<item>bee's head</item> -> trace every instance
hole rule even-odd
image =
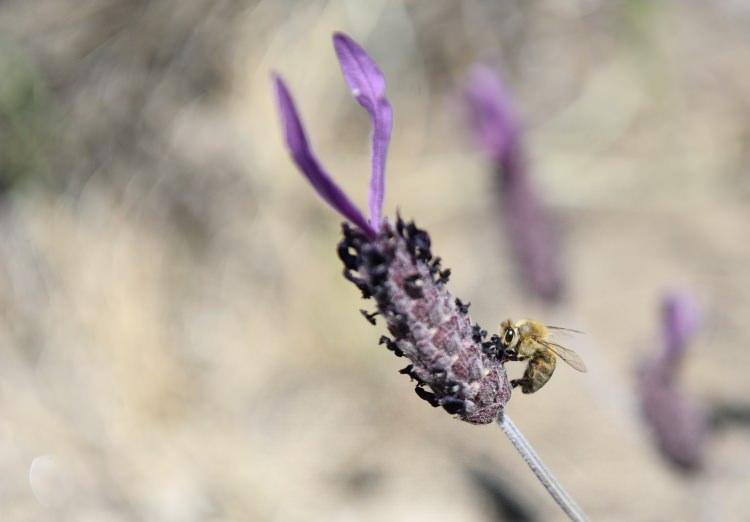
[[[500,339],[500,344],[504,351],[510,353],[514,353],[518,342],[519,335],[517,329],[510,320],[506,320],[501,325],[500,330],[501,334]]]

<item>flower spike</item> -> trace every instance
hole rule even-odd
[[[475,65],[463,90],[473,130],[480,148],[490,160],[497,172],[502,214],[507,236],[516,256],[519,267],[529,288],[542,299],[553,302],[559,299],[564,289],[564,276],[560,262],[560,245],[556,224],[545,208],[528,170],[522,144],[522,129],[509,95],[500,77],[485,65]]]
[[[372,140],[372,168],[368,199],[370,218],[370,223],[375,230],[379,230],[382,222],[382,211],[385,189],[385,167],[393,120],[391,107],[385,96],[386,84],[384,76],[376,64],[360,46],[345,34],[338,32],[333,37],[334,47],[344,78],[358,103],[369,113],[373,127]]]
[[[278,107],[281,118],[286,144],[295,163],[317,192],[328,204],[345,218],[362,230],[369,237],[373,239],[376,235],[376,231],[367,221],[359,210],[321,166],[310,149],[305,132],[290,94],[282,79],[274,73],[272,77],[274,84]]]
[[[656,443],[664,456],[672,463],[684,471],[695,471],[703,467],[709,436],[709,420],[705,408],[689,391],[680,377],[679,368],[685,357],[687,345],[696,332],[699,322],[697,305],[689,295],[684,293],[672,293],[665,296],[662,303],[662,324],[664,345],[660,351],[643,362],[638,373],[638,389],[642,413]]]

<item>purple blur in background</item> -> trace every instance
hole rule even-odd
[[[529,174],[522,143],[522,129],[505,86],[498,75],[487,66],[477,65],[472,68],[464,88],[464,95],[469,111],[470,123],[479,147],[491,162],[497,174],[499,189],[500,209],[507,239],[513,251],[526,286],[538,296],[547,301],[557,301],[561,295],[563,287],[563,276],[560,264],[560,246],[559,235]]]
[[[687,345],[698,328],[698,314],[696,304],[689,295],[682,293],[672,293],[665,296],[662,305],[662,323],[663,347],[641,366],[638,376],[638,391],[643,415],[662,454],[671,462],[683,470],[698,470],[704,462],[709,423],[707,414],[695,398],[685,390],[679,374],[681,364],[685,358]]]

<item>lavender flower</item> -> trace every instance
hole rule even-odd
[[[344,77],[356,99],[369,113],[373,127],[372,147],[373,151],[369,199],[369,222],[332,180],[313,155],[289,92],[279,75],[272,75],[287,145],[296,164],[321,197],[347,220],[343,225],[343,238],[338,247],[338,254],[344,265],[344,276],[359,288],[364,298],[374,298],[378,311],[372,314],[362,311],[366,319],[375,325],[375,315],[382,314],[392,338],[381,336],[380,343],[398,356],[407,356],[411,363],[400,371],[416,381],[415,393],[435,407],[441,406],[447,411],[472,424],[486,424],[495,420],[542,484],[571,520],[584,521],[586,516],[555,479],[528,442],[504,411],[511,392],[497,335],[486,340],[486,331],[472,322],[468,314],[469,305],[453,297],[446,287],[451,270],[441,268],[440,258],[432,256],[430,236],[412,222],[406,224],[398,215],[394,224],[381,217],[384,194],[384,171],[392,124],[392,110],[385,96],[385,80],[377,66],[361,47],[344,34],[334,34],[334,45]]]
[[[508,240],[513,248],[522,274],[529,288],[543,299],[553,301],[560,297],[563,281],[560,263],[558,236],[529,175],[522,144],[521,127],[507,92],[500,78],[489,68],[477,64],[472,70],[464,90],[464,94],[469,111],[470,121],[480,148],[497,170],[500,189],[501,210]]]
[[[338,247],[338,254],[344,265],[344,276],[359,288],[364,298],[374,298],[378,312],[374,314],[363,313],[373,324],[377,313],[382,316],[392,337],[382,336],[380,343],[396,355],[408,358],[412,362],[401,371],[416,381],[416,394],[434,406],[440,406],[470,424],[485,424],[494,421],[510,397],[511,389],[503,364],[496,335],[486,341],[486,331],[471,321],[467,305],[453,296],[446,287],[451,270],[442,269],[440,259],[432,254],[429,234],[412,223],[406,223],[398,216],[393,224],[380,216],[384,198],[385,165],[392,125],[392,110],[385,96],[385,80],[379,68],[360,46],[344,34],[338,33],[332,38],[344,78],[358,103],[368,112],[373,126],[372,145],[372,169],[369,190],[369,220],[367,220],[325,171],[313,154],[291,97],[279,75],[273,75],[277,100],[287,145],[294,161],[319,195],[348,222],[343,224],[343,238]]]
[[[683,469],[690,470],[699,469],[703,462],[709,426],[707,415],[690,394],[684,390],[679,380],[678,369],[684,358],[687,344],[697,328],[698,320],[695,303],[685,294],[670,294],[665,297],[662,307],[662,316],[664,347],[661,352],[644,363],[639,372],[638,386],[643,414],[662,453],[673,463]]]

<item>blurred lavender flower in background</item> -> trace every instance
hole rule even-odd
[[[477,65],[472,68],[464,88],[464,95],[468,108],[470,123],[480,148],[496,169],[499,186],[500,207],[507,238],[513,249],[524,280],[529,288],[537,295],[546,301],[554,301],[559,298],[563,289],[563,277],[560,262],[560,247],[558,235],[529,174],[522,144],[522,129],[506,89],[498,75],[486,66]]]
[[[685,356],[687,344],[698,328],[697,306],[688,294],[673,293],[665,296],[662,306],[663,349],[644,363],[639,370],[638,383],[642,412],[659,448],[667,459],[682,469],[689,470],[699,469],[703,463],[709,426],[708,417],[705,411],[690,394],[685,391],[679,379],[679,368]]]
[[[362,312],[373,325],[377,314],[383,315],[392,338],[381,336],[381,343],[398,356],[405,356],[412,362],[401,371],[417,382],[416,391],[420,397],[469,423],[484,424],[494,421],[510,397],[511,390],[495,336],[486,341],[486,331],[471,321],[467,305],[453,296],[446,288],[450,273],[432,253],[429,234],[412,223],[404,223],[399,216],[393,224],[381,217],[384,196],[385,166],[392,125],[392,110],[385,96],[385,80],[379,68],[360,46],[344,34],[336,33],[333,38],[335,50],[345,79],[355,98],[369,114],[372,122],[372,170],[369,191],[369,221],[364,216],[324,170],[312,152],[290,94],[280,76],[274,75],[275,90],[286,142],[295,163],[320,196],[354,226],[343,224],[343,238],[337,251],[345,267],[343,275],[360,289],[364,298],[374,298],[378,311],[375,315]]]

